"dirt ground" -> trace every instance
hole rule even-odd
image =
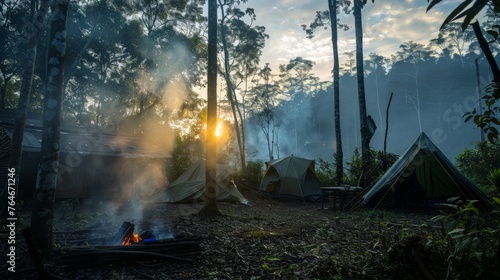
[[[60,247],[77,246],[70,230],[77,226],[68,220],[83,219],[79,223],[88,227],[90,219],[93,227],[99,229],[77,242],[88,244],[91,239],[101,236],[112,236],[124,221],[134,222],[139,233],[146,230],[152,231],[160,238],[176,236],[196,236],[201,238],[201,253],[193,258],[191,263],[145,259],[137,262],[126,262],[76,270],[67,270],[55,260],[48,264],[49,270],[60,279],[347,279],[402,279],[397,271],[381,263],[381,252],[397,243],[397,237],[408,233],[407,227],[412,228],[426,223],[436,212],[360,209],[352,211],[331,210],[331,201],[325,203],[330,209],[321,210],[321,202],[290,201],[267,198],[252,190],[242,190],[243,195],[250,201],[249,205],[238,203],[218,203],[221,217],[209,217],[197,215],[201,204],[153,204],[145,206],[139,216],[130,213],[138,209],[138,205],[124,205],[111,216],[109,210],[104,210],[94,205],[59,205],[63,214],[57,221],[61,225],[67,220],[67,227],[59,226],[56,230],[56,244]],[[18,233],[17,261],[16,274],[8,273],[3,261],[0,279],[37,279],[37,273],[22,240],[22,234]],[[415,274],[407,279],[419,279],[418,270],[411,262],[407,265]]]

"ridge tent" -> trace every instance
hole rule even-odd
[[[152,202],[181,202],[198,198],[204,193],[206,180],[205,163],[205,159],[196,162],[174,181],[163,190],[151,198]],[[231,184],[229,181],[230,177],[233,173],[226,165],[217,164],[216,170],[217,194],[217,200],[220,201],[230,200],[235,198],[242,203],[249,203],[238,190],[235,184]]]
[[[410,205],[431,206],[437,203],[444,203],[448,198],[457,197],[468,200],[478,200],[482,208],[489,208],[488,199],[484,193],[479,189],[456,168],[427,136],[423,131],[413,144],[366,193],[362,198],[362,203],[366,206],[387,206],[392,205],[405,207]]]
[[[315,173],[315,162],[312,160],[292,156],[270,161],[266,165],[267,167],[259,189],[262,191],[268,192],[278,196],[294,196],[304,198],[311,196],[320,196],[322,183]]]

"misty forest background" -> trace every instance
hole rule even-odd
[[[74,124],[111,127],[121,134],[151,135],[147,130],[154,130],[154,136],[168,140],[165,149],[171,153],[172,159],[166,172],[171,181],[190,164],[191,155],[203,156],[204,128],[206,121],[206,101],[202,93],[206,84],[207,46],[207,22],[203,8],[205,0],[183,0],[178,1],[71,1],[67,23],[67,43],[64,82],[63,120]],[[252,9],[239,10],[237,1],[227,1],[218,8],[224,13],[219,19],[219,96],[218,115],[221,134],[219,138],[219,162],[239,165],[238,145],[233,127],[236,114],[231,107],[232,90],[237,99],[239,122],[244,123],[243,138],[246,161],[262,161],[291,155],[333,161],[335,151],[334,104],[332,81],[322,81],[314,73],[314,62],[302,57],[295,58],[275,69],[260,59],[267,38],[265,26],[257,26],[254,22],[257,17]],[[365,54],[364,69],[367,112],[378,126],[369,146],[376,150],[383,150],[386,122],[386,110],[392,92],[393,96],[388,121],[387,152],[401,155],[423,130],[453,162],[457,155],[480,140],[480,130],[471,122],[464,122],[463,114],[479,107],[479,94],[492,79],[491,72],[470,28],[462,32],[460,23],[451,23],[425,45],[411,41],[401,42],[398,52],[386,57],[373,53]],[[15,109],[18,104],[26,49],[24,45],[28,18],[35,13],[39,1],[1,1],[0,36],[3,46],[0,50],[0,109]],[[350,50],[338,50],[348,58],[340,65],[340,108],[344,159],[347,163],[361,145],[355,52]],[[47,35],[42,35],[37,47],[37,57],[29,106],[29,112],[42,113],[47,49]],[[484,29],[489,29],[496,24],[497,18],[487,12],[482,23]],[[495,55],[499,51],[496,44],[491,46]],[[46,34],[49,27],[42,26],[41,31]]]

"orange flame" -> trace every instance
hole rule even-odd
[[[122,241],[122,245],[126,245],[124,246],[131,245],[133,243],[137,243],[141,241],[142,240],[139,236],[138,234],[134,233],[133,234],[126,237],[125,236],[123,243]]]

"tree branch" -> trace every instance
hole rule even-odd
[[[482,34],[482,32],[478,21],[475,21],[475,22],[471,24],[479,44],[488,62],[492,72],[494,78],[494,82],[496,83],[500,83],[500,70],[496,62],[487,42]]]

